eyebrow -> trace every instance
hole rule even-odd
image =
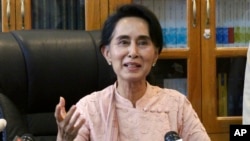
[[[151,40],[151,38],[149,36],[145,35],[141,35],[141,37],[140,35],[138,39],[142,39]]]
[[[116,40],[127,39],[131,38],[130,37],[126,35],[121,35],[117,37]]]
[[[151,38],[149,36],[145,35],[141,35],[136,39],[142,39],[151,40]],[[119,36],[115,39],[117,40],[123,39],[127,39],[131,38],[127,35],[122,35],[120,36]]]

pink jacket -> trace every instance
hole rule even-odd
[[[185,96],[177,91],[169,89],[164,89],[148,84],[147,89],[143,97],[136,102],[136,107],[134,107],[130,101],[120,96],[117,92],[114,84],[106,88],[101,91],[95,92],[81,99],[77,104],[77,110],[86,120],[85,125],[80,129],[75,141],[154,141],[164,141],[164,135],[170,131],[176,131],[183,140],[184,141],[210,141],[210,139],[191,104]]]

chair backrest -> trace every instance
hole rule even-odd
[[[54,110],[56,105],[59,101],[59,97],[62,96],[66,99],[66,105],[67,109],[73,104],[74,104],[82,97],[94,91],[100,90],[114,82],[113,78],[114,74],[111,67],[107,63],[100,52],[98,45],[100,38],[100,31],[59,30],[30,30],[28,31],[14,31],[7,33],[0,33],[0,93],[3,93],[2,99],[9,99],[10,102],[0,103],[2,107],[2,116],[7,119],[7,133],[10,134],[11,130],[19,130],[15,127],[20,125],[24,130],[21,134],[28,132],[38,136],[55,135],[57,129],[53,115]],[[10,113],[14,110],[19,113],[28,126],[26,128],[20,120],[19,125],[15,125],[15,118],[21,116],[14,116]],[[12,110],[8,109],[9,105],[8,103],[13,103],[14,107]]]

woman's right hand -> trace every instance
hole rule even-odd
[[[80,114],[81,113],[76,112],[76,106],[74,105],[70,108],[68,112],[66,112],[65,107],[65,99],[62,97],[60,97],[60,100],[56,107],[54,115],[55,116],[58,128],[57,141],[73,141],[76,137],[81,126],[85,123],[85,119],[81,119]]]

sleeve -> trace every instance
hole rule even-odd
[[[180,107],[179,116],[180,118],[178,119],[182,121],[178,123],[181,123],[180,130],[180,135],[184,141],[194,141],[198,140],[203,141],[210,141],[210,139],[206,131],[197,114],[194,110],[189,100],[185,97],[183,101],[183,103]]]
[[[88,120],[89,122],[89,117],[87,113],[88,113],[87,108],[87,102],[86,98],[82,98],[76,105],[77,109],[77,112],[79,112],[81,116],[81,118],[84,118],[86,120],[84,124],[80,129],[77,136],[74,140],[75,141],[89,141],[90,139],[90,134],[89,125]]]
[[[247,56],[247,58],[245,72],[244,88],[243,93],[243,114],[242,116],[243,124],[250,124],[250,59],[249,61],[250,57],[250,49],[248,49]]]

